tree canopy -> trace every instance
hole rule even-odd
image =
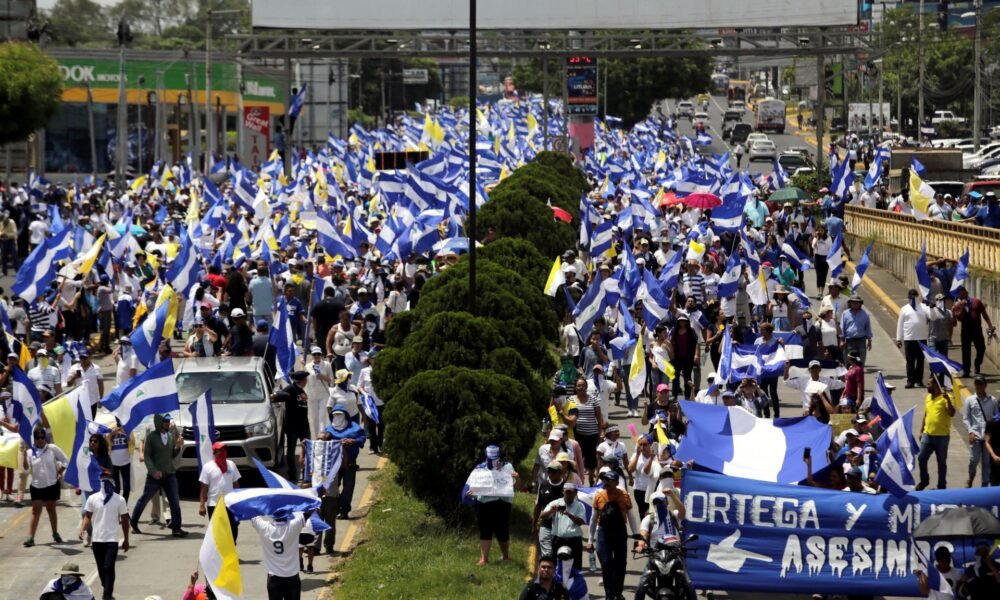
[[[25,140],[34,131],[45,126],[58,109],[62,92],[63,80],[55,60],[48,56],[36,45],[16,42],[0,43],[0,145]]]

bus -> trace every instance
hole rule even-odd
[[[715,73],[711,75],[712,85],[712,90],[714,94],[719,95],[726,94],[729,88],[729,84],[730,80],[728,75],[721,73]]]
[[[741,101],[745,102],[750,99],[747,90],[749,86],[749,81],[743,80],[730,80],[727,90],[727,99],[730,105],[735,101]]]
[[[758,101],[755,105],[755,131],[772,131],[780,134],[784,133],[786,122],[786,105],[784,101],[769,97]]]

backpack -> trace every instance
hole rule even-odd
[[[607,532],[616,532],[623,531],[625,527],[624,518],[617,504],[608,497],[608,501],[601,510],[599,514],[599,524]]]

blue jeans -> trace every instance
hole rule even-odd
[[[170,527],[175,532],[181,530],[182,524],[178,485],[176,474],[163,474],[160,479],[156,479],[150,475],[147,475],[143,492],[135,506],[131,518],[132,526],[137,526],[147,503],[162,489],[166,496],[170,507],[171,516]]]
[[[921,438],[918,459],[920,486],[925,488],[929,483],[928,462],[932,453],[936,455],[937,467],[937,488],[942,489],[946,488],[947,454],[950,436],[942,436],[923,434]]]
[[[970,454],[968,468],[970,482],[975,479],[977,464],[981,464],[982,469],[981,478],[982,487],[988,487],[990,480],[992,462],[989,453],[984,447],[985,441],[980,438],[970,444]]]
[[[604,593],[606,598],[612,600],[616,599],[623,593],[627,562],[627,535],[624,527],[616,532],[610,533],[602,527],[597,530],[597,544],[596,551],[601,564]]]

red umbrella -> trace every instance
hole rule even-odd
[[[684,198],[677,198],[674,191],[670,191],[664,194],[664,200],[663,205],[669,207],[679,204],[684,202]]]
[[[698,192],[689,195],[683,198],[683,201],[688,207],[702,209],[711,209],[722,205],[722,201],[720,197],[708,193]]]

